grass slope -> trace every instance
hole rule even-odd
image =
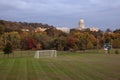
[[[84,54],[74,53],[65,53],[65,55],[63,51],[63,53],[59,53],[58,57],[56,58],[46,58],[34,59],[33,57],[11,58],[1,58],[0,61],[0,80],[120,80],[120,55],[110,54],[94,54],[88,53]],[[27,51],[26,53],[28,53]]]

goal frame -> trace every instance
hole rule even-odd
[[[55,50],[39,50],[35,52],[34,58],[40,59],[38,58],[42,57],[57,57],[57,51]]]

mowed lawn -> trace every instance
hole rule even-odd
[[[0,80],[120,80],[120,54],[110,54],[98,53],[78,53],[60,52],[59,53],[57,57],[58,58],[46,58],[34,59],[34,57],[33,55],[25,57],[21,56],[22,57],[17,57],[11,58],[13,57],[7,58],[0,58]],[[32,54],[35,52],[29,53],[28,51],[24,52],[28,54]],[[16,54],[21,52],[15,52],[15,54]]]

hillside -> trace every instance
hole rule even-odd
[[[33,30],[33,29],[38,27],[45,28],[53,28],[55,27],[47,24],[39,23],[35,23],[21,22],[13,22],[4,20],[0,20],[0,32],[4,33],[5,32],[18,31],[20,31],[22,29],[26,29]]]

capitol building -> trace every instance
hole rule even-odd
[[[98,32],[99,30],[99,28],[95,27],[87,27],[86,28],[84,19],[80,19],[80,21],[78,23],[78,27],[76,28],[75,29],[83,31],[87,29],[91,30],[89,31]],[[64,32],[69,33],[70,32],[70,28],[60,27],[55,28]]]
[[[85,25],[84,19],[80,19],[80,21],[79,21],[77,30],[81,30],[90,29],[90,31],[98,32],[99,30],[99,28],[95,27],[93,27],[87,28]]]
[[[86,28],[85,25],[83,18],[82,20],[81,18],[78,24],[79,28],[78,26],[78,30],[84,30]]]

